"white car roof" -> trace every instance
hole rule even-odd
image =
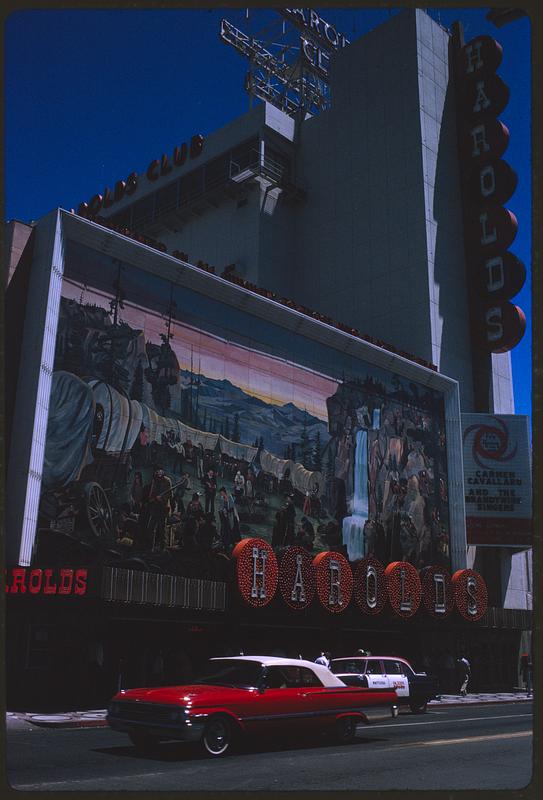
[[[265,666],[281,666],[304,667],[312,670],[326,687],[345,687],[344,683],[326,667],[307,660],[299,659],[285,658],[272,656],[249,655],[251,656],[219,657],[214,658],[210,660],[247,661],[255,661]]]
[[[381,660],[379,659],[399,661],[409,664],[409,663],[404,657],[398,656],[393,656],[373,655],[374,654],[365,656],[361,655],[357,655],[346,657],[333,658],[331,661],[336,662],[358,660]]]

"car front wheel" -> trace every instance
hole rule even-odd
[[[427,710],[427,701],[421,700],[413,700],[410,704],[410,708],[413,713],[418,714],[425,713]]]
[[[202,745],[207,755],[214,757],[219,757],[225,755],[232,747],[234,735],[231,723],[224,717],[213,717],[206,724],[202,738]]]
[[[344,744],[352,742],[354,740],[356,733],[357,720],[353,717],[342,717],[336,721],[335,730],[335,737],[338,742]]]

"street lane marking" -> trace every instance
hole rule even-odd
[[[407,722],[405,723],[379,723],[366,726],[365,729],[381,727],[386,728],[408,726],[434,725],[444,723],[437,720],[435,721]],[[449,720],[450,723],[472,721],[483,721],[497,719],[505,719],[527,717],[532,717],[532,714],[515,714],[511,715],[488,716],[482,717],[453,719]]]
[[[424,743],[426,746],[430,746],[448,744],[456,744],[470,742],[475,742],[524,737],[533,735],[533,731],[518,731],[520,732],[506,733],[469,737],[465,737],[454,739],[431,740]]]
[[[23,784],[11,781],[10,785],[13,789],[20,790],[31,790],[49,788],[57,786],[70,785],[92,784],[96,785],[97,781],[108,779],[115,781],[128,779],[133,780],[148,778],[160,777],[170,773],[164,772],[149,772],[141,774],[132,774],[112,776],[105,776],[101,779],[96,777],[90,778],[72,779],[68,779],[60,781],[46,782],[27,784]]]
[[[379,749],[390,749],[391,746],[395,749],[402,749],[414,747],[437,745],[443,745],[460,744],[501,739],[524,737],[533,735],[531,731],[524,731],[508,734],[499,734],[451,739],[433,740],[424,740],[419,742],[395,744],[391,743],[385,748]]]

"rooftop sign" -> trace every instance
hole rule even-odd
[[[265,41],[237,29],[225,19],[221,20],[220,38],[223,42],[232,46],[249,60],[249,71],[246,77],[245,87],[249,95],[271,103],[291,116],[303,112],[313,114],[328,107],[329,99],[328,83],[330,55],[350,43],[347,39],[313,9],[279,9],[278,13],[302,34],[297,34],[280,19],[272,23],[273,33],[267,33]],[[291,33],[295,33],[294,41]]]

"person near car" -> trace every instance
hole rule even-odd
[[[527,695],[532,695],[532,661],[529,653],[524,652],[521,656],[521,672],[525,690]]]
[[[467,688],[471,674],[471,668],[469,660],[465,656],[461,656],[457,661],[458,671],[459,675],[460,687],[459,691],[462,696],[466,696],[467,692]]]
[[[330,667],[331,655],[329,651],[322,651],[320,656],[315,659],[315,663],[322,665],[328,668]]]

